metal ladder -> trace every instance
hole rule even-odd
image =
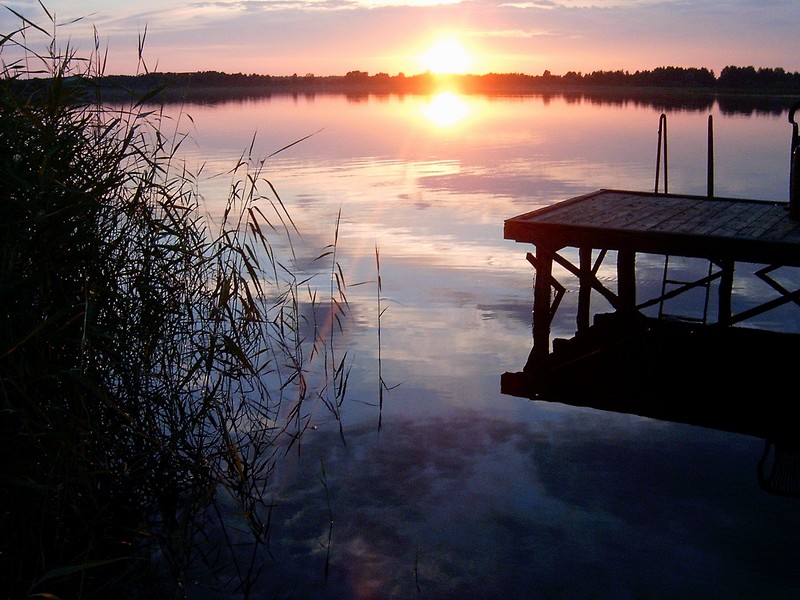
[[[669,276],[670,262],[670,255],[665,255],[665,259],[659,303],[658,318],[669,318],[698,323],[706,324],[708,319],[708,309],[711,290],[711,283],[720,276],[720,272],[714,273],[714,262],[709,260],[707,275],[699,279],[693,280],[674,279]],[[704,288],[705,297],[703,305],[702,317],[693,317],[666,313],[664,309],[665,301],[696,287]],[[660,171],[663,160],[663,193],[668,193],[667,115],[662,113],[659,119],[657,159],[655,174],[655,185],[654,192],[659,194]],[[708,132],[707,193],[708,197],[713,197],[713,124],[712,115],[708,116]]]
[[[720,277],[721,272],[714,272],[714,262],[709,259],[707,273],[704,277],[694,280],[673,279],[669,277],[669,270],[670,256],[666,255],[665,260],[659,305],[658,319],[664,318],[703,324],[708,322],[708,312],[711,290],[711,283]],[[696,287],[704,288],[704,298],[702,316],[699,317],[669,313],[665,312],[664,307],[665,301]]]

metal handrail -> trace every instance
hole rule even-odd
[[[713,130],[713,119],[712,115],[708,115],[708,123],[707,142],[708,146],[707,165],[707,197],[713,197],[714,193],[714,153]]]
[[[655,185],[654,192],[658,194],[659,183],[660,167],[662,159],[662,145],[663,147],[664,179],[664,193],[668,193],[668,179],[667,168],[668,164],[667,160],[667,121],[666,114],[662,113],[659,118],[658,139],[657,158],[655,176]]]
[[[789,202],[789,209],[791,218],[800,220],[800,136],[798,133],[798,124],[794,119],[795,113],[800,107],[800,101],[796,101],[789,110],[788,119],[793,128],[791,141],[790,154]]]

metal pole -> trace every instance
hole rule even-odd
[[[713,120],[712,115],[708,115],[708,152],[707,175],[707,193],[708,197],[713,197],[714,193],[714,158],[713,135]]]
[[[800,108],[800,100],[791,107],[788,118],[793,127],[790,152],[790,170],[789,193],[789,200],[790,218],[800,220],[800,135],[798,135],[798,125],[794,119],[795,112]]]
[[[667,174],[667,129],[666,114],[662,113],[659,119],[658,137],[657,160],[655,178],[655,185],[654,192],[658,194],[660,169],[662,158],[662,145],[663,147],[664,179],[664,193],[667,193],[668,189]]]

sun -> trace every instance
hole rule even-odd
[[[451,38],[443,38],[434,43],[420,58],[424,69],[436,74],[466,74],[472,62],[472,57],[457,39]]]

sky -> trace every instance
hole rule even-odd
[[[779,68],[800,73],[800,7],[795,0],[213,0],[41,0],[58,27],[57,39],[85,56],[94,50],[94,29],[107,58],[105,74],[131,74],[143,71],[181,72],[213,70],[234,73],[277,75],[343,75],[350,71],[414,75],[428,70],[473,73],[523,73],[538,76],[548,69],[554,76],[572,72],[651,70],[663,66],[708,68],[718,75],[725,66]],[[18,12],[47,31],[53,31],[52,22],[38,0],[1,1],[0,34],[7,34],[20,26]],[[144,66],[138,62],[139,40],[144,36]],[[1,58],[8,64],[14,51],[5,46]]]

